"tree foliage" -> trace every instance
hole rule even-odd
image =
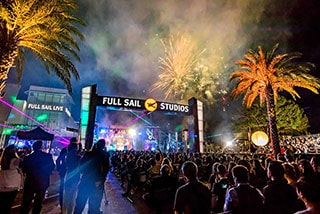
[[[304,63],[297,60],[302,57],[300,53],[276,54],[278,46],[276,45],[269,51],[264,52],[261,46],[259,46],[257,51],[251,49],[245,54],[243,59],[236,61],[236,64],[241,68],[233,72],[230,76],[230,80],[236,79],[237,81],[235,86],[230,95],[234,98],[244,95],[242,102],[248,107],[251,107],[256,98],[258,97],[261,105],[266,102],[266,107],[268,119],[268,129],[275,157],[280,151],[279,139],[277,125],[277,117],[275,109],[277,97],[278,97],[279,93],[284,91],[290,94],[295,99],[296,97],[300,98],[300,96],[296,90],[296,87],[307,89],[317,94],[320,87],[319,79],[308,73],[314,68],[314,65],[310,63]]]
[[[79,49],[78,45],[77,38],[83,39],[83,36],[78,29],[78,25],[84,23],[72,14],[77,10],[76,0],[52,0],[48,1],[34,0],[8,0],[0,2],[0,93],[2,93],[4,88],[9,71],[14,67],[18,75],[18,81],[21,81],[24,65],[26,51],[30,51],[44,66],[49,75],[52,72],[60,78],[70,92],[72,91],[71,82],[71,78],[80,79],[79,74],[72,61],[72,58],[80,60],[78,53]]]
[[[279,96],[277,102],[276,108],[277,122],[277,127],[280,135],[297,135],[306,134],[308,127],[308,119],[304,112],[302,108],[292,100],[286,98],[282,96]],[[249,129],[254,130],[262,130],[266,132],[268,131],[268,118],[266,112],[266,107],[264,103],[261,107],[258,101],[255,101],[251,108],[247,108],[243,107],[239,113],[237,119],[233,121],[233,130],[238,133],[242,132],[247,133]]]
[[[278,45],[275,45],[270,51],[266,52],[263,51],[261,46],[258,47],[258,52],[250,49],[245,55],[243,60],[236,61],[236,65],[240,66],[241,69],[233,72],[230,76],[230,80],[238,79],[237,84],[232,92],[231,96],[237,98],[244,93],[243,102],[247,107],[251,107],[254,100],[259,96],[260,104],[268,102],[267,97],[270,92],[268,88],[270,85],[270,89],[273,93],[273,100],[276,101],[279,92],[284,91],[288,92],[295,100],[296,97],[300,98],[300,96],[295,89],[295,87],[305,88],[317,94],[320,87],[319,80],[308,73],[314,68],[314,65],[310,63],[302,63],[294,60],[301,57],[300,53],[281,54],[275,55]]]

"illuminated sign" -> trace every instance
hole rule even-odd
[[[159,106],[160,106],[160,110],[165,111],[170,111],[179,112],[188,113],[189,111],[189,106],[187,105],[178,104],[170,103],[161,102]]]
[[[123,108],[132,108],[146,110],[150,112],[157,111],[179,112],[180,113],[190,113],[190,109],[188,105],[179,104],[173,103],[161,102],[157,102],[155,99],[151,98],[144,100],[132,98],[115,97],[105,96],[98,96],[97,106],[98,105],[103,106],[107,106]]]
[[[158,105],[156,100],[152,98],[148,98],[145,102],[144,105],[145,109],[151,112],[155,111],[157,109]]]
[[[69,108],[65,108],[65,111],[68,116],[71,117],[71,114],[69,110],[67,109]]]
[[[129,98],[111,97],[102,97],[102,105],[105,106],[125,107],[140,108],[142,108],[144,101],[142,100]]]
[[[62,111],[60,112],[64,111],[64,106],[56,105],[39,104],[38,104],[28,103],[27,108],[27,109],[40,110],[56,111]]]

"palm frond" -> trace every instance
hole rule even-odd
[[[83,40],[84,38],[77,26],[84,25],[84,22],[73,14],[77,7],[76,1],[72,0],[53,0],[49,1],[31,0],[12,0],[7,7],[1,7],[0,14],[1,26],[7,30],[9,35],[12,35],[12,39],[6,42],[16,42],[17,53],[18,57],[15,62],[17,69],[18,78],[21,79],[24,64],[23,62],[25,50],[30,50],[44,65],[48,73],[54,72],[61,80],[71,93],[71,78],[73,77],[78,80],[80,76],[71,59],[80,60],[78,43],[76,38]]]

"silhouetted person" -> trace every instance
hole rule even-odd
[[[129,154],[127,158],[127,159],[124,160],[124,164],[121,173],[121,187],[124,187],[125,182],[127,181],[128,183],[131,181],[129,181],[132,174],[133,169],[134,169],[136,164],[134,160],[134,156],[133,154]],[[123,192],[123,196],[128,196],[126,195],[130,192],[130,188],[128,189],[127,187],[127,190],[124,194]]]
[[[186,161],[182,167],[182,171],[187,183],[179,188],[176,192],[174,203],[174,208],[175,214],[182,213],[190,213],[190,214],[194,213],[209,214],[210,212],[211,193],[207,186],[198,180],[197,176],[198,172],[198,167],[194,162],[190,161]]]
[[[271,161],[268,166],[267,170],[267,174],[270,180],[267,186],[263,188],[263,193],[265,197],[265,205],[266,213],[279,214],[293,213],[295,210],[298,203],[297,195],[293,187],[289,185],[287,181],[284,177],[284,169],[280,161]]]
[[[46,153],[41,150],[43,145],[42,141],[35,141],[32,147],[34,151],[25,157],[22,163],[22,169],[26,176],[24,184],[24,188],[21,209],[21,214],[28,214],[31,207],[32,199],[34,202],[32,212],[33,214],[40,213],[42,206],[42,202],[45,196],[45,193],[49,185],[50,181],[49,179],[52,172],[55,167],[51,154]]]
[[[320,212],[320,190],[319,181],[318,183],[316,179],[311,180],[302,178],[303,179],[298,180],[296,190],[300,199],[305,203],[306,209],[298,212],[295,213],[297,214],[319,214]]]
[[[316,174],[313,167],[312,166],[309,160],[305,159],[302,159],[298,161],[298,165],[301,173],[300,177],[303,177],[308,179],[312,179],[316,178]]]
[[[19,167],[21,161],[17,154],[17,148],[13,145],[9,145],[9,146],[5,148],[1,157],[0,186],[0,209],[1,213],[5,214],[9,214],[10,212],[11,207],[15,199],[18,192],[22,187],[22,173]]]
[[[151,194],[154,193],[155,190],[163,188],[167,188],[176,189],[178,184],[178,178],[171,175],[171,171],[170,167],[167,164],[163,164],[160,170],[160,175],[158,176],[153,177],[150,182],[150,190]]]
[[[79,166],[81,157],[78,153],[78,147],[79,149],[77,142],[70,142],[70,143],[67,148],[68,151],[66,157],[66,171],[63,195],[63,214],[73,214],[75,205],[75,199],[78,187],[78,185],[80,178],[80,173]]]
[[[57,170],[59,173],[60,178],[59,193],[59,202],[61,210],[62,210],[63,204],[63,195],[65,179],[66,169],[67,171],[66,164],[66,157],[68,149],[67,145],[66,147],[65,147],[61,150],[59,155],[56,161],[56,166]],[[73,137],[70,140],[70,144],[73,143],[77,143],[77,138]]]
[[[127,188],[126,192],[122,194],[125,197],[129,196],[129,195],[132,191],[135,186],[139,185],[139,178],[141,174],[145,174],[145,177],[147,171],[145,167],[144,168],[144,163],[143,159],[138,159],[136,162],[135,166],[134,168],[130,170],[130,174],[128,175]]]
[[[219,164],[217,168],[217,176],[216,181],[212,184],[211,193],[213,194],[211,203],[212,208],[216,213],[223,212],[223,208],[225,200],[226,192],[227,190],[231,185],[227,176],[227,171],[226,167],[222,164]]]
[[[241,165],[237,165],[232,169],[232,173],[235,183],[235,187],[228,190],[226,195],[224,207],[224,211],[231,211],[232,214],[256,214],[261,213],[264,199],[263,195],[258,189],[254,187],[249,184],[249,172],[246,167]]]
[[[60,180],[59,189],[59,202],[61,210],[62,210],[63,202],[63,191],[65,179],[66,170],[66,166],[65,162],[67,151],[67,147],[64,147],[60,152],[60,153],[56,161],[56,166],[57,170],[59,173]]]
[[[283,164],[284,172],[284,177],[287,181],[289,185],[291,185],[295,190],[296,188],[297,177],[294,169],[294,168],[291,164],[287,163],[283,163],[282,166]]]
[[[154,206],[160,213],[160,210],[166,210],[160,208],[167,208],[164,206],[170,205],[170,212],[172,209],[172,207],[175,195],[176,190],[178,186],[178,178],[170,174],[171,170],[169,166],[167,164],[163,164],[160,170],[160,175],[156,176],[153,177],[150,182],[150,188],[149,192],[144,195],[144,198],[149,205]]]
[[[311,159],[310,164],[311,164],[313,169],[315,173],[315,176],[319,183],[320,181],[320,156],[313,156]]]
[[[84,154],[84,155],[80,162],[81,174],[82,174],[81,179],[79,185],[77,197],[76,201],[75,214],[81,214],[85,206],[88,200],[89,206],[89,213],[101,213],[100,208],[101,201],[103,196],[104,188],[104,183],[106,179],[107,174],[109,170],[109,156],[107,152],[105,152],[105,139],[100,139],[94,146],[93,150]]]
[[[155,164],[151,166],[148,170],[148,172],[151,177],[155,176],[160,175],[160,171],[161,165],[163,159],[163,155],[161,151],[159,150],[157,151],[160,151],[155,154]]]

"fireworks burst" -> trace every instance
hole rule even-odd
[[[199,51],[196,50],[192,41],[186,37],[178,35],[177,37],[172,36],[165,42],[164,40],[160,40],[165,52],[165,56],[160,58],[160,69],[162,72],[159,76],[159,81],[153,85],[152,90],[159,89],[163,91],[165,95],[165,99],[170,98],[181,98],[186,91],[188,87],[188,83],[194,79],[193,70],[194,67],[200,59],[200,57],[205,50]]]

